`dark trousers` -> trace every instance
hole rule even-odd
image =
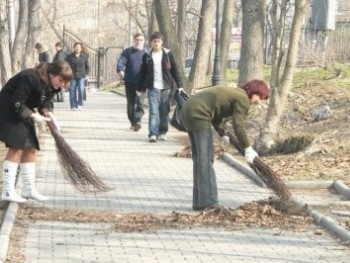
[[[218,203],[218,196],[216,178],[215,171],[213,167],[214,160],[213,139],[212,129],[208,129],[201,132],[189,131],[188,133],[191,143],[192,149],[193,171],[193,209],[200,209],[204,207]]]
[[[144,101],[145,95],[143,92],[141,96],[137,96],[136,89],[137,91],[137,86],[133,84],[127,83],[125,83],[125,90],[127,102],[127,115],[130,122],[133,127],[137,122],[141,122],[142,117],[144,114]]]

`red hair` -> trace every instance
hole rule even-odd
[[[261,100],[267,100],[269,97],[269,89],[266,83],[265,82],[260,80],[255,79],[253,80],[248,82],[241,86],[242,90],[243,88],[247,93],[249,98],[250,98],[255,94],[259,96]]]

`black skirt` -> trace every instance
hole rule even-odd
[[[21,121],[10,123],[0,123],[0,140],[5,143],[5,146],[9,148],[21,149],[22,150],[25,148],[32,147],[37,148],[35,149],[40,150],[39,143],[36,133],[34,122],[30,119],[25,121]]]

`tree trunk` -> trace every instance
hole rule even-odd
[[[8,27],[6,1],[0,1],[0,65],[1,83],[1,87],[3,87],[7,81],[11,76],[11,65],[9,41],[9,32]]]
[[[185,54],[186,34],[186,5],[185,0],[180,0],[178,1],[177,10],[177,35],[180,46],[181,56],[181,62],[183,66],[185,62]]]
[[[283,0],[280,6],[279,15],[279,19],[277,19],[278,7],[279,5],[278,0],[273,0],[272,5],[270,12],[271,21],[272,41],[273,44],[272,49],[273,49],[272,56],[271,77],[270,86],[274,87],[278,86],[280,75],[280,69],[282,61],[284,54],[282,47],[284,40],[285,23],[287,10],[288,0]]]
[[[35,56],[35,50],[34,46],[35,44],[39,39],[40,29],[41,31],[40,20],[39,12],[40,6],[40,0],[29,0],[28,5],[28,24],[26,45],[25,52],[23,59],[22,69],[33,67],[35,64],[36,59]]]
[[[189,77],[190,87],[190,91],[195,90],[200,87],[204,85],[206,73],[208,67],[208,63],[203,63],[209,60],[210,51],[212,44],[213,25],[215,16],[216,6],[216,1],[202,1],[201,14],[199,24],[198,34],[195,48],[193,61]]]
[[[18,2],[19,6],[18,22],[17,27],[15,38],[12,50],[11,49],[12,70],[13,74],[17,73],[18,72],[22,69],[23,57],[25,47],[26,46],[22,44],[26,42],[26,41],[28,25],[28,0],[23,0]]]
[[[279,127],[279,121],[284,109],[286,100],[291,88],[294,75],[294,71],[296,66],[298,53],[298,47],[303,24],[304,23],[305,15],[310,5],[310,0],[295,0],[295,12],[292,25],[287,56],[282,77],[277,86],[271,86],[271,96],[266,117],[264,126],[259,136],[258,147],[259,152],[266,153],[271,147]]]
[[[239,64],[239,86],[253,79],[263,79],[263,50],[264,28],[265,22],[266,4],[266,0],[241,0],[242,8],[242,31],[241,52]]]
[[[220,56],[221,60],[220,61],[221,65],[222,77],[222,83],[226,83],[227,78],[226,76],[228,57],[231,40],[231,32],[233,24],[235,0],[225,0],[224,5],[223,12],[223,16],[221,29],[220,46]]]
[[[159,31],[159,28],[155,11],[154,4],[155,3],[152,3],[152,7],[150,11],[150,15],[148,31],[148,39],[152,34],[153,32],[158,31]]]
[[[174,56],[175,61],[177,65],[182,79],[185,86],[186,87],[187,80],[181,58],[181,51],[180,44],[177,38],[175,27],[172,20],[171,15],[170,9],[168,1],[160,0],[154,0],[154,6],[158,24],[160,31],[164,36],[164,41],[165,47],[169,47]]]

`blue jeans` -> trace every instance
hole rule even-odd
[[[214,158],[213,141],[212,128],[206,130],[197,132],[195,131],[189,131],[188,133],[191,143],[192,150],[193,170],[193,209],[196,210],[218,203],[218,195],[215,170],[213,169]]]
[[[168,117],[170,110],[170,89],[162,90],[157,89],[153,88],[154,89],[148,89],[147,94],[148,92],[149,106],[149,137],[153,135],[157,136],[161,134],[166,134],[168,130]]]
[[[85,78],[76,78],[71,80],[70,85],[69,95],[70,99],[70,107],[71,109],[78,108],[78,106],[83,106],[83,97],[85,86],[84,82]]]

